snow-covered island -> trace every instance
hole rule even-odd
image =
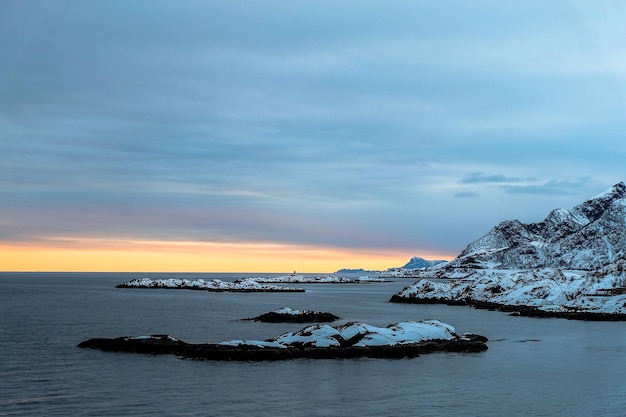
[[[265,313],[253,318],[245,319],[246,320],[250,320],[275,323],[290,322],[302,323],[311,322],[332,322],[337,320],[340,318],[329,312],[322,312],[307,310],[293,309],[289,307],[284,307]]]
[[[419,280],[393,296],[391,302],[462,304],[513,312],[520,315],[591,320],[626,320],[626,185],[620,182],[606,191],[569,210],[555,209],[540,223],[524,224],[517,220],[503,221],[484,236],[471,244],[454,260],[418,271]]]
[[[263,284],[251,279],[244,279],[231,282],[214,279],[209,280],[199,279],[192,280],[175,278],[162,279],[138,278],[116,286],[118,288],[136,288],[159,289],[175,289],[202,290],[216,292],[303,292],[306,290],[299,288],[293,288],[274,285]]]
[[[270,277],[250,277],[234,281],[237,282],[247,280],[251,280],[260,283],[288,283],[311,284],[360,284],[386,282],[389,281],[385,279],[367,276],[363,276],[355,278],[341,277],[333,275],[313,276],[306,276],[299,274],[289,274],[289,275]]]
[[[168,335],[90,339],[80,343],[78,347],[120,352],[152,354],[173,354],[181,358],[210,360],[249,361],[261,361],[306,358],[344,359],[368,357],[385,358],[396,358],[415,357],[425,353],[448,351],[449,352],[479,352],[487,349],[485,337],[472,334],[456,335],[454,327],[436,320],[412,321],[393,324],[383,328],[357,322],[353,322],[334,327],[323,324],[308,326],[296,332],[289,332],[268,340],[232,340],[211,344],[190,344]]]

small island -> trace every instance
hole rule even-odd
[[[251,277],[234,281],[236,282],[250,280],[260,283],[266,284],[287,283],[312,284],[364,284],[371,283],[390,282],[386,279],[367,276],[363,276],[355,278],[339,277],[334,275],[314,276],[306,276],[299,274],[292,274],[288,275],[271,277]]]
[[[332,322],[338,320],[340,317],[328,312],[320,312],[309,310],[305,310],[293,309],[289,307],[284,307],[260,315],[254,318],[244,319],[249,320],[274,323],[281,323],[286,322],[301,323],[314,322],[318,323],[327,322]]]
[[[217,279],[208,280],[200,279],[191,280],[174,278],[162,279],[141,278],[139,279],[134,279],[128,282],[115,286],[119,288],[165,289],[174,289],[201,290],[215,292],[303,292],[306,290],[299,288],[293,288],[274,285],[265,285],[251,279],[244,279],[231,282],[224,281]]]
[[[410,358],[433,352],[480,352],[487,349],[486,337],[472,334],[456,335],[454,327],[436,320],[427,320],[418,322],[413,321],[393,324],[383,328],[357,322],[353,322],[335,327],[321,324],[305,327],[299,331],[286,333],[274,338],[263,341],[255,340],[233,340],[207,344],[191,344],[168,335],[90,339],[80,343],[77,347],[97,349],[108,351],[157,355],[162,354],[171,354],[183,359],[234,361],[273,361],[305,358],[312,359],[345,359],[369,357],[374,358]]]

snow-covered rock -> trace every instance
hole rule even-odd
[[[214,279],[209,280],[199,279],[192,280],[175,278],[162,279],[140,278],[117,285],[118,288],[143,288],[182,289],[216,291],[251,292],[303,292],[303,289],[285,287],[274,285],[264,285],[252,279],[244,279],[231,282]]]
[[[296,332],[288,332],[269,340],[251,340],[239,339],[223,341],[216,344],[190,344],[165,335],[90,339],[80,343],[78,347],[120,352],[154,354],[171,354],[190,359],[260,361],[306,358],[340,359],[369,357],[380,358],[395,358],[416,357],[423,353],[440,352],[479,352],[487,349],[485,337],[468,333],[460,336],[456,334],[453,327],[437,320],[427,320],[418,322],[412,321],[393,324],[386,327],[378,327],[363,323],[353,322],[336,327],[320,324],[306,327]]]
[[[288,275],[271,277],[249,277],[242,280],[251,280],[260,283],[300,283],[313,284],[317,283],[328,284],[355,284],[364,283],[385,282],[384,278],[379,278],[367,276],[363,276],[355,278],[339,277],[334,275],[312,276],[306,276],[299,274],[292,274]],[[241,279],[234,282],[242,281]]]
[[[333,346],[340,347],[354,346],[359,347],[384,346],[391,346],[423,342],[427,340],[451,340],[458,337],[455,333],[454,327],[436,320],[427,320],[418,322],[412,321],[393,324],[386,327],[378,327],[363,323],[355,322],[348,323],[341,326],[333,327],[323,324],[308,326],[296,332],[289,332],[264,342],[277,343],[285,347],[329,347]],[[247,341],[240,344],[247,345],[247,344],[258,345],[261,341]],[[232,341],[222,342],[231,345]]]
[[[550,267],[536,270],[477,270],[467,271],[469,275],[463,279],[455,279],[444,282],[422,279],[404,289],[392,297],[392,302],[463,304],[487,307],[500,308],[507,311],[523,311],[528,315],[540,315],[587,319],[626,320],[626,295],[614,290],[616,282],[623,282],[626,278],[623,274],[615,275],[611,274],[600,278],[595,277],[584,271],[561,271]],[[599,317],[591,317],[594,313]]]

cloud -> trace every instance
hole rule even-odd
[[[502,174],[486,174],[482,172],[474,172],[466,176],[457,182],[460,184],[468,185],[486,186],[500,190],[507,194],[548,195],[566,195],[577,194],[580,189],[584,189],[594,182],[589,176],[571,180],[544,180],[528,177],[523,177],[509,176]],[[456,197],[476,196],[473,191],[463,191],[455,194]]]
[[[430,245],[454,252],[504,217],[541,214],[554,207],[556,196],[583,200],[620,180],[626,149],[622,141],[626,100],[622,58],[623,30],[616,13],[602,13],[602,7],[531,2],[512,5],[494,1],[438,3],[391,1],[288,3],[276,1],[248,4],[212,1],[130,3],[113,0],[102,6],[91,1],[15,2],[0,13],[0,40],[0,47],[0,157],[0,210],[4,240],[23,240],[72,235],[208,241],[273,241],[361,247],[424,247]]]
[[[533,179],[531,178],[527,178],[507,176],[502,174],[493,174],[489,175],[481,172],[474,172],[459,180],[459,183],[464,184],[487,183],[513,183],[526,182]]]
[[[581,188],[584,188],[588,186],[591,180],[589,177],[585,177],[574,180],[564,180],[560,181],[554,180],[548,181],[540,184],[522,185],[504,185],[500,186],[503,191],[509,194],[549,195],[568,195],[577,194]]]
[[[465,192],[458,192],[454,194],[454,197],[457,198],[474,198],[479,196],[477,193],[468,191],[463,191]]]

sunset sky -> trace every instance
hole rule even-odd
[[[619,1],[335,1],[254,1],[2,0],[0,10],[0,271],[147,271],[331,272],[341,268],[385,269],[405,264],[411,256],[449,260],[503,219],[517,218],[524,222],[541,221],[553,207],[570,208],[626,178],[626,3]]]

